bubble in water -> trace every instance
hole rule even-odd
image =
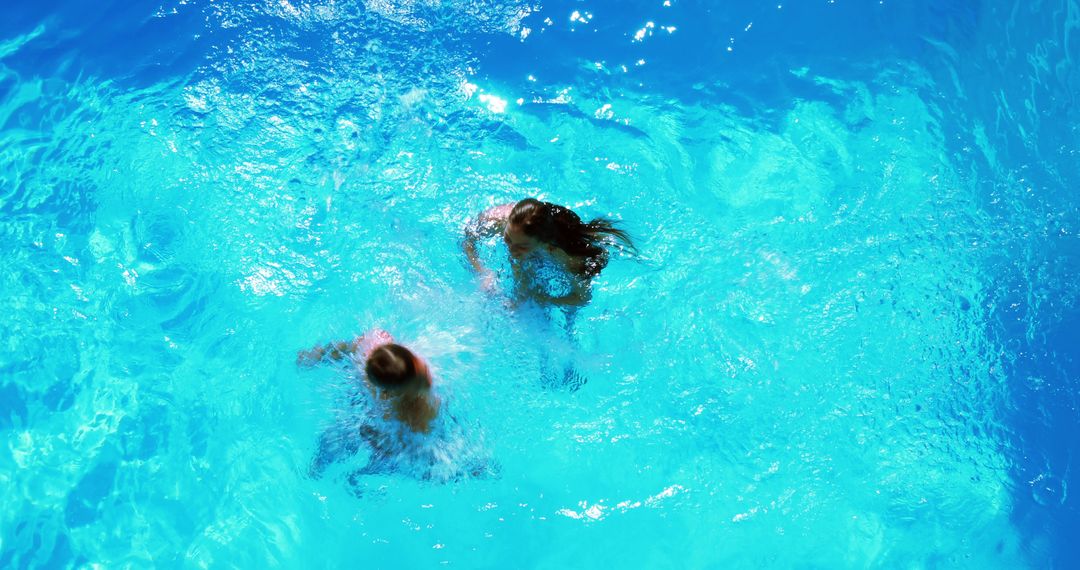
[[[1032,489],[1032,497],[1034,501],[1043,506],[1048,506],[1056,504],[1064,504],[1066,497],[1066,487],[1063,479],[1047,473],[1038,476],[1030,482]]]

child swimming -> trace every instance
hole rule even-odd
[[[432,377],[425,361],[403,346],[395,343],[393,338],[386,330],[375,329],[349,342],[337,342],[302,352],[298,356],[298,364],[314,364],[325,358],[340,360],[348,356],[354,358],[363,354],[366,381],[372,396],[384,404],[383,417],[384,421],[395,421],[415,433],[429,433],[432,422],[438,414],[441,403],[440,399],[432,393]]]
[[[480,262],[476,243],[482,238],[501,234],[508,247],[518,297],[525,298],[547,305],[581,306],[591,299],[591,281],[607,264],[609,255],[606,246],[615,241],[632,250],[634,246],[628,234],[615,226],[614,222],[600,217],[586,223],[571,209],[548,202],[527,198],[516,203],[497,206],[482,213],[467,227],[463,248],[469,263],[481,279],[482,286],[488,291],[495,287],[495,275]],[[545,291],[544,269],[552,265],[563,274],[564,287],[558,292]]]
[[[487,291],[495,291],[495,274],[481,263],[477,246],[479,239],[500,234],[507,245],[514,279],[514,301],[532,301],[537,311],[519,311],[519,317],[529,312],[538,313],[540,317],[531,321],[545,328],[554,325],[546,307],[558,307],[563,317],[563,328],[570,346],[575,346],[573,331],[577,309],[591,300],[591,282],[607,264],[609,257],[608,247],[618,243],[634,252],[634,246],[628,234],[608,219],[598,218],[586,223],[570,208],[530,198],[515,203],[498,206],[485,211],[467,226],[463,248],[470,265],[480,277],[482,286]],[[546,388],[577,390],[587,381],[569,361],[567,353],[559,354],[542,348],[541,383]]]
[[[435,394],[431,370],[424,359],[395,341],[387,331],[377,328],[353,340],[332,342],[298,353],[296,361],[299,366],[310,367],[320,363],[348,361],[361,385],[352,393],[337,419],[322,436],[309,473],[313,477],[320,477],[329,465],[347,460],[366,446],[370,453],[367,464],[349,477],[353,485],[359,487],[359,475],[405,473],[419,478],[445,480],[466,474],[481,475],[488,467],[469,463],[473,450],[463,436],[458,421],[443,412],[442,398]]]

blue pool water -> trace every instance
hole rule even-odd
[[[929,2],[735,1],[298,0],[99,2],[14,0],[0,18],[0,360],[0,568],[128,567],[525,568],[1076,568],[1080,348],[1080,4],[1073,0]],[[441,449],[442,477],[400,472],[349,480],[365,453],[315,479],[307,474],[321,434],[346,412],[351,376],[340,368],[296,369],[295,351],[381,325],[429,358],[457,429]],[[477,211],[533,195],[622,221],[641,253],[615,255],[574,322],[481,295],[460,251],[461,230]],[[553,388],[543,379],[569,365],[586,381],[577,391]],[[492,240],[483,253],[497,267],[506,253]],[[478,477],[453,466],[477,461],[487,466]]]

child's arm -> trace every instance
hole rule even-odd
[[[510,213],[515,204],[503,204],[489,209],[482,213],[466,227],[465,236],[462,246],[468,261],[473,270],[485,279],[485,289],[489,280],[490,270],[486,269],[480,261],[477,249],[477,243],[480,239],[496,235],[504,230]]]
[[[309,350],[298,352],[297,365],[308,367],[313,366],[328,358],[333,361],[339,361],[347,357],[366,359],[369,353],[381,345],[395,342],[394,337],[388,332],[380,328],[376,327],[350,341],[336,341],[321,345],[317,345]]]
[[[324,345],[317,345],[309,350],[299,351],[297,357],[297,365],[308,367],[314,366],[319,363],[328,358],[333,361],[339,361],[348,356],[352,356],[359,346],[362,341],[363,337],[359,337],[351,341],[336,341],[328,343]]]

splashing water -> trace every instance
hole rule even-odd
[[[1068,562],[1076,512],[1068,493],[1076,432],[1077,206],[1076,94],[1077,3],[868,6],[670,2],[371,1],[167,2],[153,8],[16,7],[0,30],[0,308],[0,395],[1,567],[115,565],[462,567],[1039,567]],[[486,475],[424,479],[400,471],[349,484],[365,454],[317,479],[308,475],[320,435],[343,414],[356,376],[341,368],[295,369],[296,350],[361,333],[381,325],[428,359],[461,432],[450,447],[431,449],[450,470],[467,457],[486,457],[495,467]],[[614,255],[577,317],[513,308],[481,294],[459,248],[463,228],[478,211],[532,195],[622,222],[642,253]],[[569,365],[581,378],[577,391],[544,387],[552,363]],[[506,263],[500,239],[481,244],[486,263]],[[1000,74],[1030,79],[1004,86]]]

